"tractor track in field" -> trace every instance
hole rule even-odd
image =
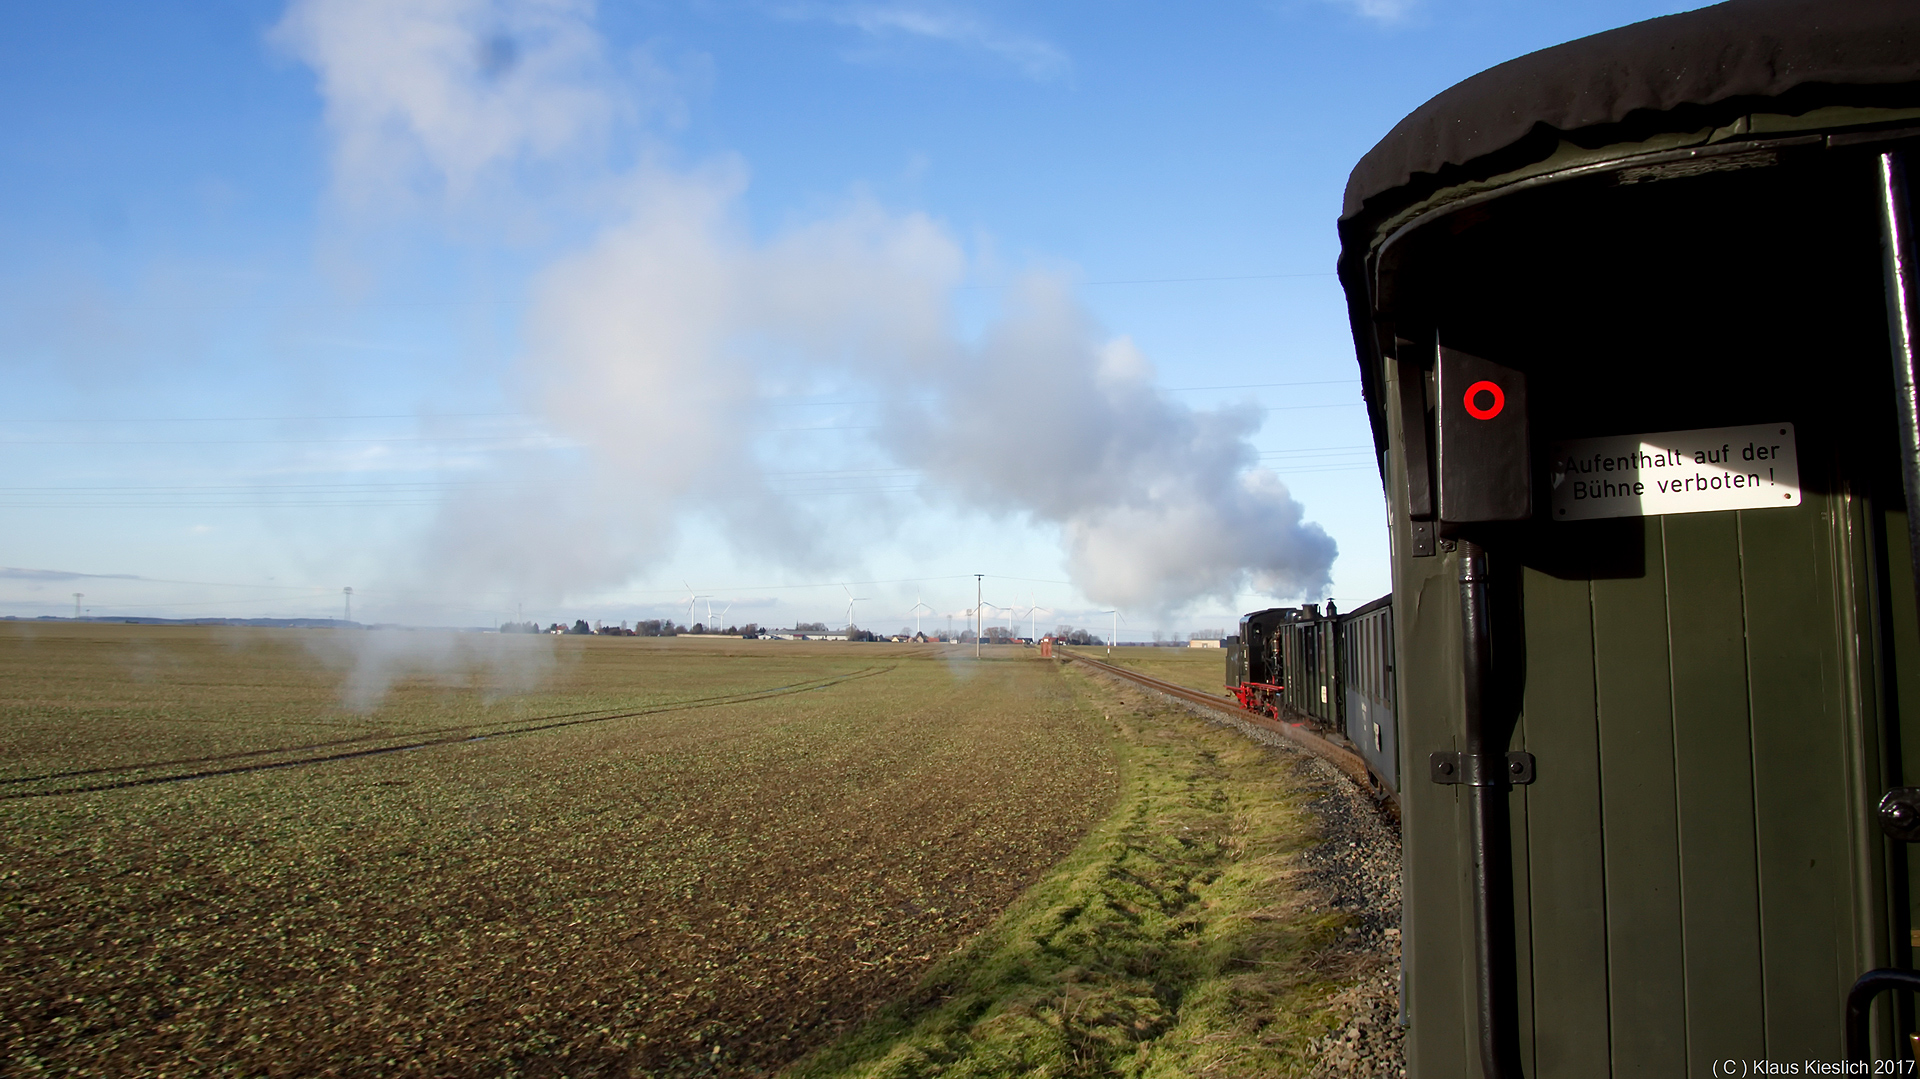
[[[503,721],[455,725],[398,735],[372,735],[287,747],[277,747],[204,757],[68,771],[0,780],[0,802],[99,792],[346,761],[394,753],[464,744],[494,738],[522,735],[665,713],[731,705],[827,689],[836,685],[883,675],[895,669],[896,663],[793,684],[664,702],[636,709],[598,709]],[[154,775],[137,773],[186,766],[210,766],[235,761],[247,762]],[[17,790],[35,783],[54,785]],[[259,759],[302,753],[286,759]],[[83,780],[78,785],[60,780]]]

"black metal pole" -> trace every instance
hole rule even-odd
[[[1883,269],[1890,351],[1894,378],[1902,476],[1907,512],[1909,554],[1916,600],[1920,604],[1920,390],[1916,384],[1916,320],[1920,318],[1920,265],[1916,261],[1915,233],[1906,155],[1898,149],[1881,153],[1876,160],[1881,221]],[[1864,995],[1855,1016],[1855,999],[1874,976],[1883,972],[1875,971],[1863,977],[1848,1001],[1848,1027],[1849,1049],[1852,1059],[1867,1060],[1868,1012],[1872,993]],[[1904,1023],[1905,1009],[1896,1005],[1895,1023]],[[1906,852],[1895,853],[1894,864],[1899,866]],[[1853,1052],[1857,1028],[1859,1053]]]
[[[1489,578],[1484,547],[1464,539],[1458,544],[1460,593],[1463,636],[1464,741],[1461,778],[1469,795],[1470,843],[1473,861],[1472,892],[1475,933],[1476,989],[1482,1068],[1487,1079],[1502,1079],[1511,1073],[1507,1066],[1511,1005],[1507,974],[1510,969],[1510,931],[1503,918],[1508,874],[1508,841],[1504,816],[1505,748],[1489,746],[1486,718],[1488,692],[1491,687],[1492,647],[1489,620]]]
[[[1880,993],[1890,989],[1920,991],[1920,974],[1907,970],[1881,968],[1864,973],[1851,988],[1846,999],[1845,1050],[1849,1061],[1867,1062],[1871,1060],[1870,1037],[1870,1017],[1872,1000]]]
[[[1916,388],[1915,353],[1920,316],[1920,266],[1916,262],[1915,238],[1906,157],[1901,150],[1880,153],[1878,160],[1884,278],[1891,356],[1894,369],[1903,479],[1906,500],[1910,558],[1913,564],[1916,599],[1920,602],[1920,389]]]

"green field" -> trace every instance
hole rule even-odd
[[[900,1051],[950,1063],[1005,1047],[969,1026],[1011,1007],[1044,1014],[1045,964],[1007,973],[994,950],[1065,897],[1085,914],[1069,934],[1092,954],[1175,957],[1183,940],[1221,941],[1246,908],[1292,908],[1278,868],[1312,834],[1280,762],[1220,732],[1013,647],[977,660],[929,646],[0,623],[0,1057],[19,1075],[763,1074],[830,1046],[809,1068],[862,1070],[874,1050],[939,1029],[937,1046]],[[1334,923],[1314,914],[1285,927],[1260,1008],[1297,1008],[1285,1022],[1179,1003],[1233,973],[1200,955],[1166,960],[1160,1018],[1111,1024],[1128,1051],[1206,1026],[1260,1049],[1271,1068],[1293,1073],[1321,988],[1304,958]],[[1136,874],[1165,910],[1161,929],[1108,949],[1101,908],[1106,869],[1144,856]],[[970,1017],[873,1010],[963,975],[980,1005]],[[1218,881],[1241,883],[1195,906]],[[1182,828],[1169,850],[1159,825]]]
[[[1207,649],[1135,646],[1115,648],[1110,651],[1098,646],[1069,649],[1095,659],[1225,698],[1225,651],[1221,649]]]

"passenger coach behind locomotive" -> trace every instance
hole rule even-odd
[[[1869,1048],[1842,1018],[1862,972],[1914,966],[1916,793],[1899,789],[1920,779],[1920,646],[1907,508],[1920,496],[1912,349],[1916,288],[1907,154],[1920,153],[1920,7],[1909,0],[1739,0],[1594,36],[1515,60],[1454,86],[1405,119],[1354,168],[1343,212],[1341,269],[1389,505],[1398,650],[1407,1054],[1414,1079],[1475,1075],[1716,1075],[1721,1061],[1832,1062]],[[1889,1055],[1913,1018],[1905,993],[1876,1011],[1871,1047]],[[1903,977],[1867,978],[1853,1002]]]

